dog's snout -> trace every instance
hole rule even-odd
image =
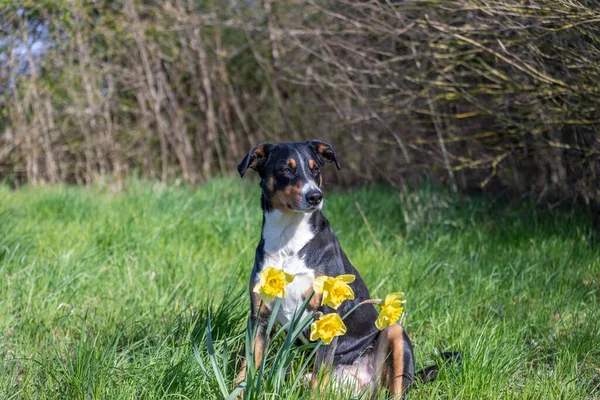
[[[309,204],[313,206],[315,206],[319,205],[322,200],[323,196],[322,192],[319,190],[312,190],[306,194],[306,199]]]

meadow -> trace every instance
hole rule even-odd
[[[229,386],[239,366],[248,312],[247,284],[261,225],[258,185],[223,177],[196,188],[129,181],[123,191],[116,194],[103,187],[26,187],[16,191],[0,185],[0,399],[219,399],[206,345],[206,328],[210,312],[214,345]],[[444,367],[435,382],[414,384],[406,399],[456,398],[465,399],[600,399],[600,249],[587,215],[573,211],[541,211],[533,204],[509,205],[488,198],[457,196],[441,188],[426,187],[405,193],[385,186],[326,193],[324,210],[349,257],[366,281],[374,298],[395,291],[404,291],[407,302],[403,321],[415,348],[418,369],[441,361],[435,355],[444,351],[462,351],[461,365]],[[278,393],[265,390],[257,399],[311,398],[306,390],[285,391],[285,384]]]

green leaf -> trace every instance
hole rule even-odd
[[[225,379],[218,365],[218,361],[216,357],[215,351],[212,338],[212,331],[210,313],[209,311],[207,318],[207,326],[206,330],[207,340],[207,350],[214,374],[224,399],[229,396],[229,391],[227,386],[225,382]]]

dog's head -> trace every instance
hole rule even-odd
[[[323,194],[321,190],[322,181],[321,168],[326,164],[333,162],[340,168],[333,146],[325,142],[317,140],[311,140],[303,143],[294,142],[274,144],[268,143],[261,143],[253,147],[237,167],[239,173],[242,178],[249,167],[258,172],[261,178],[261,186],[263,193],[263,204],[267,211],[274,209],[284,212],[311,212],[321,209]]]

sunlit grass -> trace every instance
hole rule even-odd
[[[216,398],[215,376],[205,373],[198,359],[210,365],[205,341],[209,309],[215,348],[219,355],[227,342],[226,384],[232,384],[239,365],[248,308],[248,278],[261,228],[258,187],[223,178],[194,189],[129,182],[125,191],[116,195],[99,188],[26,188],[16,192],[0,187],[0,398],[19,398]],[[424,189],[406,195],[385,187],[326,195],[325,211],[345,250],[377,298],[393,291],[406,291],[405,326],[414,344],[418,368],[434,363],[436,351],[463,351],[461,367],[443,369],[436,382],[414,386],[407,398],[594,398],[600,396],[600,252],[584,214],[542,213],[527,205],[512,209],[480,198],[460,199],[442,190]],[[266,399],[289,398],[287,393],[264,393]],[[306,391],[293,389],[292,397],[310,398]],[[357,203],[374,233],[370,235]]]

